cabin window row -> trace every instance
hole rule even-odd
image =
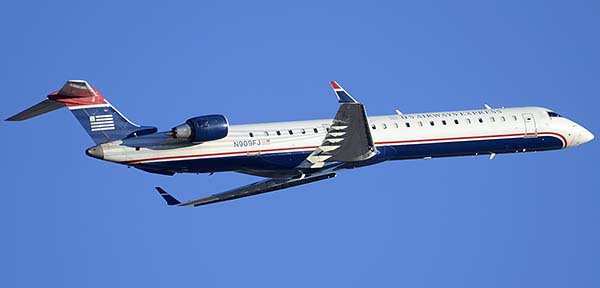
[[[279,130],[275,130],[275,134],[279,136],[284,135],[294,135],[294,130],[299,131],[300,134],[306,134],[307,130],[303,128],[299,129]],[[459,125],[461,123],[458,119],[454,119],[450,122],[443,118],[439,123],[443,126],[447,126],[448,124],[453,122],[455,125]],[[471,125],[474,121],[470,118],[464,118],[464,122]],[[426,126],[426,122],[420,121],[416,121],[417,125],[420,127]],[[401,124],[397,122],[392,122],[391,126],[395,128],[399,128]],[[504,116],[499,116],[499,122],[506,122],[507,118]],[[493,123],[498,121],[493,116],[488,118],[488,121]],[[381,123],[380,126],[384,129],[388,129],[389,127],[387,123]],[[436,121],[432,120],[427,123],[430,126],[436,126]],[[270,132],[266,131],[259,132],[264,136],[270,136]],[[480,124],[485,122],[484,118],[480,117],[476,119]],[[312,128],[312,132],[315,134],[319,133],[319,128]],[[405,122],[404,127],[411,128],[411,122]],[[516,115],[512,115],[511,117],[513,121],[518,121],[518,117]],[[378,128],[377,124],[372,124],[371,127],[374,131]],[[249,132],[249,136],[252,137],[256,136],[255,132]],[[327,133],[329,129],[328,127],[324,129]]]
[[[440,123],[443,126],[447,126],[448,124],[453,122],[455,125],[459,125],[462,122],[458,119],[454,119],[451,121],[444,119],[437,122],[433,120],[429,121],[417,121],[416,123],[419,127],[430,126],[435,126]],[[471,124],[476,121],[480,123],[483,123],[487,121],[492,123],[499,122],[506,122],[507,118],[504,116],[497,117],[499,118],[493,117],[486,118],[480,117],[475,120],[470,118],[464,118],[464,123]],[[371,129],[375,130],[379,127],[386,129],[389,127],[387,123],[381,123],[380,125],[376,124],[371,124]],[[398,122],[392,122],[392,126],[395,128],[399,128],[401,124],[398,124]],[[405,127],[410,128],[411,126],[411,122],[405,122],[404,125]],[[514,121],[518,121],[518,117],[516,115],[512,115],[511,118]]]
[[[277,136],[286,135],[292,135],[296,132],[300,134],[305,134],[310,133],[307,131],[311,131],[311,129],[306,130],[308,129],[300,128],[302,129],[277,130],[274,131]],[[268,131],[263,131],[259,132],[249,132],[249,137],[254,137],[258,135],[263,136],[267,136],[267,137],[271,135]],[[317,128],[312,128],[312,131],[315,134],[319,133],[319,129]],[[328,130],[330,129],[326,128],[328,132]]]

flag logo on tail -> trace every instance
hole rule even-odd
[[[90,123],[91,129],[92,132],[96,131],[111,130],[115,130],[113,116],[110,114],[106,114],[104,115],[97,115],[89,116]]]

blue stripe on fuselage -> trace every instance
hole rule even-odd
[[[418,159],[428,157],[442,157],[461,156],[491,153],[509,153],[526,150],[527,152],[559,149],[563,148],[563,143],[559,138],[551,136],[543,136],[534,138],[516,138],[481,140],[418,144],[405,144],[377,146],[378,154],[369,160],[354,164],[346,164],[344,168],[349,168],[370,165],[390,160]],[[140,164],[135,166],[175,172],[207,173],[212,172],[250,170],[261,170],[265,171],[288,170],[293,169],[303,161],[313,151],[302,151],[300,152],[292,152],[274,153],[252,156],[239,156],[212,158],[191,159]]]

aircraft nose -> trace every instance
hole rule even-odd
[[[583,131],[580,132],[579,136],[579,140],[581,144],[586,143],[594,139],[594,135],[588,130],[584,128],[583,127]]]
[[[104,158],[104,153],[103,148],[99,145],[97,145],[86,150],[86,154],[91,157],[103,160]]]

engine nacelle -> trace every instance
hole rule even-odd
[[[204,116],[201,116],[188,119],[185,123],[171,129],[170,136],[176,139],[185,139],[194,143],[210,141],[221,139],[228,135],[228,121],[224,115],[208,115]]]

